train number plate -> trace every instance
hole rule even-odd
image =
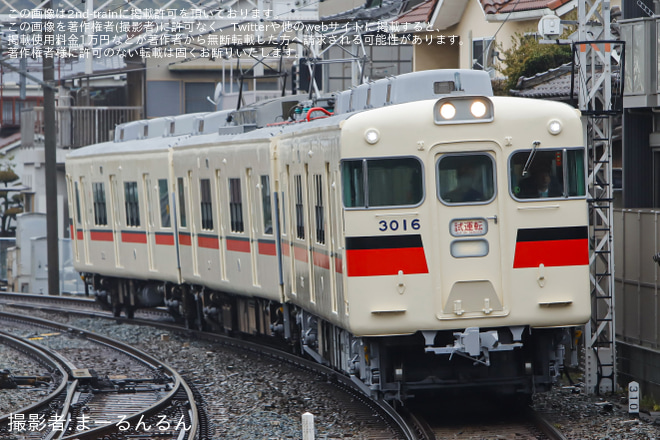
[[[462,219],[452,221],[450,227],[450,231],[453,236],[475,236],[486,235],[488,226],[486,219]]]

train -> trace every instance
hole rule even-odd
[[[351,377],[366,393],[401,402],[417,394],[489,390],[508,396],[525,396],[552,388],[576,349],[581,326],[590,318],[589,241],[584,134],[579,111],[563,103],[493,95],[490,76],[482,71],[452,69],[415,72],[378,80],[327,96],[291,95],[236,109],[127,122],[115,127],[114,140],[73,150],[66,158],[68,208],[75,266],[90,293],[117,315],[132,317],[137,308],[162,306],[191,327],[276,340]]]

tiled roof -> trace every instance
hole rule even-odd
[[[399,17],[396,21],[398,23],[428,23],[430,20],[433,13],[438,0],[428,0],[416,6],[409,11]]]
[[[557,99],[566,100],[570,98],[571,86],[571,64],[567,63],[557,68],[536,75],[532,77],[521,77],[518,81],[516,90],[511,90],[511,95],[522,97],[544,99]],[[578,90],[574,90],[575,95]]]
[[[572,0],[479,0],[485,13],[488,14],[500,14],[516,12],[536,10],[548,8],[554,10],[567,3]]]

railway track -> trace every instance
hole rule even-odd
[[[146,432],[153,432],[161,439],[187,440],[197,438],[200,429],[197,402],[191,389],[176,371],[152,356],[124,344],[87,331],[35,318],[0,313],[0,320],[5,328],[12,327],[14,332],[35,335],[31,339],[41,339],[40,344],[10,335],[2,335],[5,340],[26,352],[30,350],[60,372],[61,384],[47,399],[4,416],[0,420],[0,437],[11,439],[42,438],[68,440],[87,440],[103,438],[138,438]],[[122,374],[100,375],[94,371],[106,372],[112,367],[104,360],[121,358]],[[74,352],[79,356],[84,352],[85,364],[69,359]],[[61,346],[59,350],[45,348],[46,341],[57,347],[56,339]],[[71,341],[77,342],[75,349],[62,347],[73,345]],[[71,352],[64,355],[55,352]],[[70,339],[63,343],[60,338]]]
[[[399,438],[414,440],[431,440],[448,438],[461,439],[483,439],[488,438],[506,440],[566,440],[562,435],[539,415],[531,411],[525,413],[523,418],[518,417],[513,420],[509,416],[489,424],[483,421],[467,420],[456,426],[456,418],[449,420],[445,417],[430,416],[421,411],[396,411],[387,402],[371,399],[362,393],[349,378],[323,366],[283,351],[248,341],[184,328],[180,325],[173,323],[165,311],[160,309],[136,311],[135,316],[130,322],[153,326],[165,330],[183,332],[194,338],[210,341],[214,343],[272,358],[325,377],[328,382],[341,389],[350,396],[350,410],[355,413],[377,413],[384,424],[390,427],[390,434],[384,434],[382,429],[377,426],[367,429],[366,438],[381,439],[391,438],[391,432],[396,433]],[[127,319],[114,317],[111,312],[105,311],[92,300],[81,298],[46,297],[38,295],[28,295],[0,293],[0,304],[56,311],[88,317],[96,317],[123,321]]]

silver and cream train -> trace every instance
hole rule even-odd
[[[237,110],[131,122],[116,127],[114,141],[78,149],[67,156],[66,169],[75,264],[90,290],[119,316],[123,308],[130,317],[136,308],[164,305],[191,325],[223,331],[280,337],[307,355],[352,376],[368,392],[399,400],[426,390],[479,387],[523,395],[549,389],[559,374],[568,348],[574,348],[575,329],[590,317],[588,228],[583,133],[579,112],[562,103],[493,96],[487,73],[467,70],[441,70],[413,73],[372,82],[313,103],[290,96]]]

